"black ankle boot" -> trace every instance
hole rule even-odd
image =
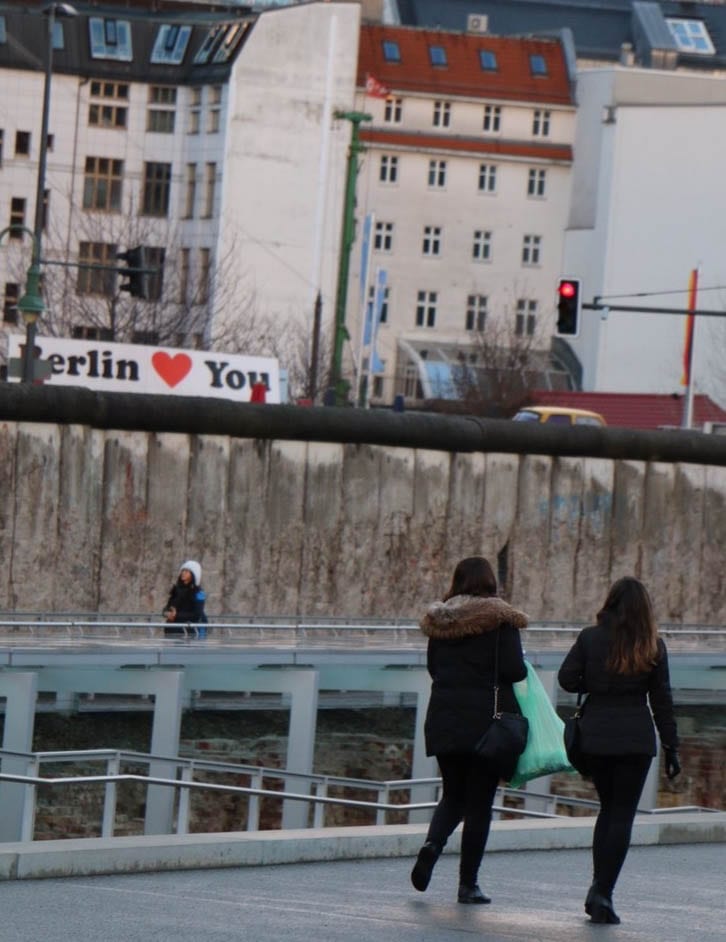
[[[464,904],[471,904],[478,905],[491,903],[491,898],[485,895],[477,884],[473,886],[468,886],[463,883],[459,885],[458,894],[458,902]]]
[[[441,846],[431,841],[427,841],[421,848],[418,854],[416,862],[411,872],[411,881],[415,889],[421,892],[425,891],[429,884],[434,867],[442,849]]]
[[[611,898],[603,894],[598,888],[592,895],[588,894],[590,908],[587,910],[587,901],[586,904],[586,909],[591,917],[591,922],[599,924],[611,924],[615,925],[620,924],[621,920],[617,915],[614,910]]]
[[[594,898],[600,891],[597,883],[594,880],[588,891],[584,904],[584,908],[587,915],[591,915],[592,903]]]

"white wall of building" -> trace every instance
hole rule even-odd
[[[726,310],[726,290],[706,290],[726,283],[726,195],[722,183],[726,146],[726,85],[722,77],[617,68],[581,72],[578,77],[578,121],[572,203],[566,241],[564,268],[567,274],[582,276],[585,301],[596,295],[612,298],[612,304],[686,308],[690,270],[699,267],[698,309]],[[585,390],[674,393],[684,392],[681,383],[685,318],[673,315],[612,312],[605,318],[597,312],[583,311],[581,335],[571,344],[583,361]],[[726,399],[726,373],[720,365],[726,346],[726,321],[715,318],[697,320],[693,370],[697,391],[707,392],[723,403]]]

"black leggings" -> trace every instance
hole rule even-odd
[[[594,830],[592,851],[593,857],[593,878],[606,896],[611,896],[629,848],[633,822],[652,759],[646,755],[618,756],[595,756],[589,755],[588,759],[601,807]]]
[[[443,795],[434,812],[426,839],[443,847],[451,834],[463,819],[463,826],[460,861],[460,883],[472,888],[477,882],[479,869],[490,829],[493,803],[499,780],[492,775],[486,763],[471,754],[450,754],[437,756],[442,777]]]

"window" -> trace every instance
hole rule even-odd
[[[209,90],[209,102],[210,108],[208,118],[207,129],[208,133],[218,133],[220,129],[221,101],[222,101],[222,86],[212,86]]]
[[[95,59],[107,59],[121,61],[131,61],[133,57],[130,22],[126,21],[92,16],[89,20],[89,27],[91,51],[91,57]]]
[[[515,321],[515,336],[532,336],[535,332],[536,326],[537,300],[518,299]]]
[[[425,256],[439,256],[441,245],[441,227],[428,225],[424,227],[422,246],[422,254]]]
[[[112,328],[107,328],[75,324],[71,328],[71,337],[75,339],[106,342],[114,342],[114,332]]]
[[[485,328],[488,300],[486,296],[480,295],[469,295],[467,299],[465,322],[465,329],[469,331],[474,331],[483,332]]]
[[[188,129],[188,133],[193,134],[198,134],[200,130],[201,100],[201,88],[197,87],[190,88],[190,105]]]
[[[226,30],[226,25],[219,25],[211,28],[207,34],[202,44],[195,55],[193,61],[194,65],[208,62],[214,49],[222,37]]]
[[[499,132],[501,128],[501,107],[493,105],[484,105],[483,126],[483,130],[492,133]]]
[[[15,142],[15,156],[30,156],[31,136],[30,132],[24,131],[16,131]]]
[[[390,287],[386,286],[384,289],[380,315],[379,324],[388,323],[388,313],[390,293]],[[369,285],[368,294],[368,299],[369,311],[375,303],[376,285]]]
[[[5,44],[7,41],[6,26],[5,17],[2,15],[0,15],[0,44]]]
[[[197,167],[196,163],[187,163],[185,177],[185,201],[184,218],[193,218],[195,209],[197,177]]]
[[[150,85],[148,95],[149,109],[147,113],[147,131],[157,133],[173,133],[175,125],[176,93],[176,88],[171,86],[160,86]]]
[[[541,245],[541,236],[535,235],[526,235],[523,237],[522,256],[522,265],[536,265],[540,263]]]
[[[212,218],[214,214],[216,179],[217,166],[215,162],[207,162],[205,166],[205,197],[203,218]]]
[[[496,186],[497,166],[493,164],[479,164],[478,189],[481,192],[492,193],[496,191]]]
[[[142,204],[142,213],[146,215],[161,216],[168,216],[171,180],[171,163],[146,162],[144,170],[144,178]]]
[[[531,168],[528,172],[527,196],[543,197],[545,194],[546,170],[542,169],[537,169]]]
[[[228,61],[240,44],[243,38],[251,26],[250,22],[238,22],[226,26],[223,36],[212,58],[213,62],[218,63]]]
[[[386,183],[393,183],[397,181],[398,177],[398,156],[382,155],[380,159],[379,174],[379,181]]]
[[[127,107],[129,96],[129,84],[123,83],[94,81],[91,82],[90,91],[89,115],[88,120],[89,125],[107,128],[125,128],[127,124]]]
[[[3,322],[11,324],[18,324],[18,312],[17,305],[20,294],[20,287],[18,283],[5,282],[3,305]]]
[[[184,247],[180,251],[179,286],[179,304],[186,305],[188,301],[190,277],[191,257],[191,249]]]
[[[202,304],[208,303],[209,297],[211,266],[211,250],[203,247],[200,251],[199,281],[197,295],[197,303]]]
[[[446,160],[429,160],[428,179],[428,184],[429,188],[444,188],[446,181]]]
[[[63,23],[56,19],[53,23],[53,27],[52,46],[54,50],[60,50],[64,49],[64,34]]]
[[[416,326],[431,328],[435,327],[437,296],[437,292],[423,290],[417,292],[416,321]]]
[[[394,99],[387,99],[384,108],[384,123],[400,123],[402,119],[402,98],[396,98]]]
[[[529,58],[530,62],[530,71],[533,76],[546,76],[548,73],[547,63],[544,57],[538,54],[531,54]]]
[[[449,102],[435,101],[433,108],[433,127],[450,127],[451,106]]]
[[[131,342],[135,344],[151,346],[155,346],[159,344],[159,335],[158,331],[152,330],[134,330],[132,333]]]
[[[121,210],[121,203],[123,168],[123,161],[98,157],[86,157],[83,202],[83,209],[116,212]]]
[[[148,246],[145,249],[145,267],[151,270],[147,273],[146,286],[147,292],[146,296],[148,300],[156,301],[161,300],[163,291],[163,269],[165,257],[165,248]]]
[[[3,129],[0,129],[0,166],[2,166],[3,156],[4,133]]]
[[[23,239],[23,233],[21,227],[25,225],[26,205],[26,199],[12,196],[10,208],[10,219],[9,223],[10,227],[9,237],[15,239]]]
[[[712,55],[716,52],[704,21],[673,18],[666,17],[666,23],[679,49],[684,52],[702,55]]]
[[[489,261],[491,258],[491,243],[492,233],[488,230],[476,230],[473,237],[472,254],[472,258],[477,261]]]
[[[399,44],[395,41],[385,40],[383,43],[383,51],[384,59],[388,62],[400,62],[401,58]]]
[[[164,64],[177,65],[182,64],[191,34],[191,27],[165,24],[160,26],[151,55],[151,62],[155,64]]]
[[[116,257],[118,249],[116,244],[83,241],[79,244],[77,281],[76,290],[79,295],[113,296],[116,290],[116,272],[102,268],[84,267],[82,266],[117,266],[119,262]]]
[[[388,252],[392,251],[392,245],[394,225],[392,222],[376,222],[374,233],[374,250]]]
[[[480,66],[483,71],[497,71],[498,67],[496,53],[489,50],[480,50],[479,53]]]
[[[437,45],[429,46],[429,56],[431,65],[435,67],[447,67],[447,57],[446,50],[443,46]]]
[[[534,111],[533,117],[532,132],[533,136],[549,136],[550,132],[550,126],[551,112],[547,110],[540,110],[538,109]]]

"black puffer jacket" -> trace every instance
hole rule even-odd
[[[611,631],[606,622],[582,630],[561,666],[558,676],[559,684],[567,691],[587,693],[580,725],[583,751],[595,755],[656,755],[656,743],[653,718],[664,748],[678,748],[678,739],[671,693],[667,652],[664,642],[659,638],[657,661],[650,671],[633,675],[620,674],[609,671],[606,666],[609,654]]]
[[[525,678],[527,674],[518,630],[527,626],[527,616],[497,597],[455,596],[447,601],[434,603],[421,621],[421,629],[428,638],[427,666],[433,682],[425,724],[426,751],[428,756],[452,753],[469,753],[491,723],[494,703],[495,643],[499,635],[499,707],[501,711],[520,712],[512,688],[512,683]]]

